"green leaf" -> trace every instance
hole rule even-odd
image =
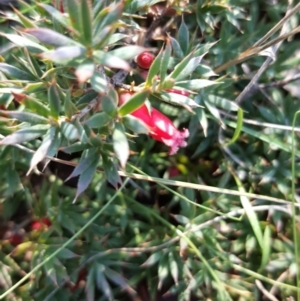
[[[84,56],[86,52],[86,49],[82,47],[78,46],[63,46],[65,47],[60,47],[54,50],[45,52],[41,54],[42,58],[50,60],[54,62],[62,64],[66,64],[71,61],[77,58],[81,58],[84,59]]]
[[[56,20],[62,25],[66,28],[70,28],[71,24],[69,21],[70,20],[59,11],[52,6],[46,4],[38,3],[36,4],[38,5],[45,9],[49,14],[52,17]]]
[[[35,28],[37,27],[36,24],[29,19],[18,10],[17,9],[13,7],[13,10],[19,18],[20,21],[25,28]]]
[[[228,146],[234,143],[239,137],[242,130],[243,122],[243,111],[240,107],[238,110],[237,120],[237,124],[235,129],[234,134],[230,141],[224,145]]]
[[[98,35],[93,38],[93,49],[101,49],[108,44],[112,33],[115,32],[115,28],[112,26],[106,26],[100,31]]]
[[[170,39],[173,51],[176,57],[181,58],[179,59],[183,58],[184,55],[182,50],[177,40],[172,37],[169,37]]]
[[[78,130],[72,123],[66,122],[62,122],[60,126],[61,130],[62,133],[67,140],[71,141],[78,140],[80,137]]]
[[[213,95],[208,95],[207,98],[210,103],[216,106],[229,111],[237,111],[239,110],[239,106],[235,103],[222,97],[217,96]]]
[[[94,90],[101,93],[105,93],[106,92],[108,88],[108,84],[106,79],[103,75],[96,71],[95,71],[93,75],[90,80],[92,86]]]
[[[140,92],[135,94],[126,102],[120,107],[118,112],[120,116],[124,116],[134,111],[140,107],[144,104],[149,94],[149,92],[147,91],[142,91]]]
[[[182,14],[182,21],[178,31],[178,41],[182,50],[184,54],[187,54],[190,43],[189,40],[189,31],[185,23]]]
[[[112,158],[104,154],[102,155],[103,165],[103,169],[104,169],[107,180],[111,185],[117,189],[118,188],[118,184],[121,184],[122,182],[120,176],[119,176],[117,167]]]
[[[207,108],[212,115],[222,124],[225,124],[222,121],[221,116],[219,111],[216,107],[216,106],[207,101],[204,101],[204,103]]]
[[[159,280],[158,287],[159,291],[162,287],[169,274],[168,257],[168,253],[165,253],[160,259],[158,267],[158,278]]]
[[[53,118],[58,119],[60,113],[60,109],[61,103],[59,92],[56,83],[52,83],[48,89],[48,99],[50,106],[50,113]]]
[[[115,153],[120,162],[122,168],[125,168],[125,166],[129,156],[129,146],[125,132],[123,125],[119,123],[116,123],[113,133],[113,145]]]
[[[0,110],[0,115],[7,117],[10,117],[18,120],[22,122],[27,122],[33,124],[48,124],[49,122],[49,120],[43,117],[36,114],[31,113],[27,112],[15,111],[10,111]]]
[[[161,49],[159,53],[154,60],[148,72],[148,74],[145,85],[147,87],[151,87],[152,85],[152,81],[157,74],[159,73],[160,69],[161,62],[163,54],[163,49]]]
[[[83,193],[87,188],[91,182],[93,178],[97,168],[99,160],[99,154],[90,164],[88,168],[83,171],[80,175],[77,186],[77,189],[75,198],[73,202],[75,202],[79,195]]]
[[[118,100],[114,98],[109,97],[109,95],[106,95],[101,98],[101,100],[102,108],[105,113],[109,116],[111,117],[115,117],[117,115],[118,111]]]
[[[163,254],[161,251],[157,251],[159,252],[154,253],[148,257],[148,259],[140,266],[143,267],[150,267],[157,263],[159,261]]]
[[[194,111],[195,111],[198,118],[200,124],[203,130],[205,138],[207,136],[208,122],[205,112],[202,108],[195,108]]]
[[[67,118],[71,119],[74,114],[78,112],[77,108],[71,100],[71,92],[69,88],[66,92],[65,98],[64,101],[64,112]]]
[[[259,222],[256,212],[254,211],[250,201],[248,197],[244,196],[240,196],[241,203],[243,207],[248,218],[250,224],[258,242],[261,249],[262,251],[264,247],[264,243],[262,231]],[[234,174],[233,175],[233,176],[240,192],[245,192],[243,185],[238,177]]]
[[[14,44],[20,47],[26,47],[31,52],[38,53],[43,52],[48,50],[47,48],[43,46],[38,44],[39,43],[34,42],[27,38],[19,35],[12,34],[8,34],[0,33],[0,35],[4,36]]]
[[[136,45],[129,45],[131,46],[126,46],[118,48],[115,49],[109,52],[110,55],[120,58],[127,61],[128,60],[132,59],[141,53],[145,52],[147,49],[143,47]]]
[[[107,41],[107,46],[111,46],[115,44],[121,40],[127,38],[128,36],[128,35],[120,33],[115,33],[111,35]]]
[[[100,112],[95,114],[88,119],[85,124],[92,128],[101,128],[107,124],[111,119],[110,115],[109,117],[105,112]]]
[[[34,28],[32,29],[26,29],[24,32],[29,34],[33,36],[41,42],[45,44],[50,45],[56,47],[71,46],[75,46],[84,47],[77,42],[69,38],[68,37],[57,32],[47,28]]]
[[[83,29],[81,7],[81,1],[79,0],[67,0],[63,3],[68,4],[63,6],[68,8],[67,9],[69,14],[69,19],[72,26],[78,33],[80,36],[80,40],[84,41],[83,33],[84,35]]]
[[[0,71],[4,73],[6,75],[12,78],[14,78],[22,80],[31,80],[33,79],[32,75],[18,68],[8,64],[4,63],[0,63]]]
[[[125,279],[122,275],[111,269],[105,266],[104,273],[108,279],[109,278],[112,282],[121,287],[125,290],[127,290],[132,291],[132,290],[127,283]]]
[[[22,186],[20,178],[18,172],[12,168],[7,168],[6,173],[5,171],[6,177],[6,179],[8,186],[7,194],[11,196],[12,196],[21,189],[22,189],[23,186]]]
[[[180,72],[176,77],[176,80],[179,81],[184,79],[190,76],[199,65],[202,59],[205,54],[204,55],[195,57],[190,59],[188,63]]]
[[[271,249],[272,243],[272,239],[271,235],[272,235],[270,226],[268,225],[266,225],[263,237],[263,242],[264,246],[262,249],[262,256],[260,270],[263,270],[267,264],[270,259]]]
[[[78,164],[75,168],[71,174],[65,181],[69,181],[68,180],[81,174],[91,166],[94,161],[98,158],[99,158],[99,155],[96,149],[94,148],[90,149],[88,149],[83,152],[80,159]]]
[[[19,144],[38,138],[43,135],[44,135],[47,130],[49,129],[50,125],[36,125],[31,127],[19,130],[5,137],[4,139],[0,141],[0,145],[10,145]]]
[[[82,144],[81,142],[77,142],[72,145],[65,147],[60,147],[60,150],[66,153],[70,154],[78,152],[81,152],[91,148],[93,147],[89,144]]]
[[[169,269],[174,281],[177,286],[178,282],[179,274],[179,269],[178,264],[179,258],[176,258],[176,260],[173,252],[169,252]]]
[[[93,30],[92,25],[92,4],[90,0],[81,0],[81,15],[82,21],[81,19],[82,27],[82,33],[87,46],[92,44],[92,34]]]
[[[150,130],[148,126],[142,121],[135,117],[130,115],[126,115],[128,116],[124,116],[122,120],[125,127],[131,130],[132,132],[136,133],[145,134],[149,134]]]
[[[168,78],[171,78],[176,79],[181,73],[188,64],[194,55],[194,54],[192,51],[190,54],[183,59],[180,63],[176,65],[174,69],[168,76]]]
[[[49,114],[50,116],[50,111],[48,107],[44,105],[41,101],[29,95],[23,94],[18,94],[12,93],[17,101],[26,107],[26,108],[40,116],[42,116],[48,118]]]
[[[165,49],[163,52],[160,67],[160,88],[161,88],[163,84],[167,74],[169,62],[171,57],[171,51],[172,49],[169,40],[167,40],[166,44]]]
[[[102,264],[97,264],[96,267],[96,281],[98,289],[102,291],[105,296],[106,296],[107,300],[112,300],[114,299],[113,296],[110,286],[103,273],[103,272],[105,268]]]
[[[268,135],[263,133],[256,130],[254,130],[244,126],[242,126],[242,132],[246,133],[263,141],[269,144],[269,146],[274,147],[274,146],[279,149],[283,150],[289,153],[291,152],[291,148],[290,144],[287,143],[282,141],[273,135]],[[224,123],[229,126],[236,129],[237,123],[232,121],[226,120],[224,120]],[[300,156],[300,151],[296,151],[297,156]]]
[[[97,50],[99,51],[94,51],[93,55],[96,63],[97,62],[99,64],[110,67],[111,68],[116,68],[126,70],[128,71],[132,69],[131,68],[129,64],[123,59],[110,52],[109,53],[105,53],[104,51]]]
[[[175,87],[181,87],[186,89],[195,90],[199,90],[213,85],[220,84],[220,82],[216,82],[204,79],[191,79],[193,80],[181,81],[177,81]]]
[[[93,28],[94,26],[93,36],[94,38],[98,38],[97,37],[104,27],[115,24],[121,16],[124,8],[124,2],[120,2],[118,3],[112,3],[109,7],[105,7],[104,9],[100,11],[94,19],[94,21]]]
[[[51,146],[51,145],[54,141],[57,134],[57,128],[53,126],[53,127],[50,128],[44,137],[42,142],[40,146],[34,154],[32,158],[30,163],[30,167],[27,173],[27,175],[31,172],[33,168],[35,168],[37,164],[43,160],[46,156]]]
[[[158,96],[158,97],[167,102],[169,102],[176,105],[179,105],[192,108],[199,107],[199,105],[192,99],[186,96],[177,94],[178,93],[176,93],[164,92],[159,95]]]

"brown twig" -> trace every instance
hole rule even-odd
[[[259,85],[258,87],[262,89],[267,89],[271,88],[276,87],[276,88],[283,87],[288,84],[298,80],[300,80],[300,73],[298,74],[297,74],[293,77],[289,79],[279,81],[271,82],[273,83],[263,84]]]

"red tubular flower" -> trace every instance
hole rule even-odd
[[[149,111],[146,105],[143,105],[139,108],[130,114],[142,121],[149,129],[149,135],[154,139],[161,142],[170,147],[169,155],[172,155],[176,153],[180,147],[184,147],[188,144],[185,140],[189,135],[188,129],[183,129],[183,131],[179,131],[174,125],[170,119],[155,108],[151,108],[151,111]],[[119,95],[119,103],[122,104],[128,101],[132,97],[133,93],[127,92],[121,92]]]

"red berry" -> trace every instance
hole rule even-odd
[[[23,237],[17,234],[16,234],[12,236],[11,236],[9,240],[12,245],[16,246],[22,243],[23,241]]]
[[[41,219],[42,223],[48,226],[49,228],[52,224],[51,220],[47,217],[45,217]]]
[[[189,96],[189,92],[183,90],[171,89],[167,89],[166,92],[173,93],[181,95],[188,97]]]
[[[39,230],[43,228],[45,227],[43,226],[48,226],[48,227],[52,225],[52,224],[49,218],[45,217],[40,220],[33,220],[31,223],[31,230]]]
[[[155,58],[153,54],[149,52],[143,52],[137,56],[137,63],[139,66],[140,67],[144,69],[149,69],[151,65]]]

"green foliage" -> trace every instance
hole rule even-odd
[[[28,3],[19,0],[18,7],[0,6],[0,166],[3,171],[0,175],[0,299],[19,300],[155,300],[169,294],[178,300],[260,300],[271,296],[275,300],[300,299],[299,246],[299,208],[297,198],[300,153],[294,141],[300,130],[295,115],[299,108],[299,94],[294,81],[299,80],[296,67],[299,63],[298,42],[299,4],[289,7],[284,3],[271,4],[267,1],[204,0],[190,1],[148,1],[57,0]],[[175,128],[188,128],[187,146],[171,156],[166,152],[170,139],[179,139]],[[141,70],[136,62],[136,57],[147,50],[156,57],[149,70]],[[150,118],[153,107],[169,117],[156,123]],[[151,123],[131,114],[146,107]],[[124,90],[133,94],[127,102],[119,104],[119,93]],[[291,12],[284,25],[281,18]],[[270,47],[280,41],[278,50]],[[158,138],[155,131],[164,132]]]

